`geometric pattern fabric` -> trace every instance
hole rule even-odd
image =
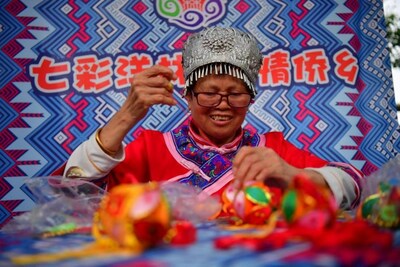
[[[132,141],[144,129],[167,131],[186,121],[188,116],[186,102],[181,96],[184,84],[181,62],[181,48],[188,35],[211,25],[236,27],[255,35],[263,54],[263,63],[258,82],[258,95],[243,126],[263,132],[282,131],[290,142],[328,160],[349,162],[369,176],[400,151],[399,135],[391,70],[387,45],[382,1],[359,0],[247,1],[240,0],[156,1],[109,1],[46,1],[10,0],[0,2],[0,226],[5,224],[13,216],[32,209],[36,203],[23,181],[32,177],[48,175],[63,163],[74,149],[100,126],[104,125],[122,104],[129,90],[129,77],[153,64],[165,65],[175,70],[179,78],[174,84],[177,106],[154,106],[140,124],[132,129],[125,141]]]

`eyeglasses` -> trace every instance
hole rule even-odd
[[[203,107],[215,107],[219,105],[222,101],[222,97],[226,97],[228,105],[231,107],[235,108],[239,108],[248,107],[252,101],[252,98],[250,94],[246,93],[234,93],[225,95],[217,93],[205,92],[192,92],[195,97],[197,100],[198,105],[202,106]]]

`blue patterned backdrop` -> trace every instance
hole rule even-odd
[[[264,56],[264,64],[259,77],[257,101],[251,106],[245,126],[254,128],[262,132],[274,130],[284,131],[286,137],[297,146],[309,150],[326,159],[352,163],[366,174],[371,174],[400,151],[398,127],[387,42],[382,1],[368,0],[320,0],[272,1],[212,0],[188,1],[168,0],[116,1],[2,0],[0,8],[0,226],[5,224],[11,217],[34,208],[32,196],[24,185],[24,180],[32,177],[48,175],[63,163],[74,149],[100,126],[104,125],[122,104],[127,94],[129,77],[142,69],[154,64],[167,65],[174,69],[180,77],[175,86],[175,95],[179,105],[172,107],[155,105],[141,124],[132,129],[125,142],[131,141],[144,129],[169,130],[187,119],[185,102],[180,96],[184,84],[180,64],[182,44],[189,34],[210,25],[233,26],[252,33],[258,41]]]

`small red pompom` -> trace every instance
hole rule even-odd
[[[171,229],[173,233],[171,239],[169,243],[173,245],[186,245],[191,244],[195,242],[197,238],[197,233],[196,229],[192,223],[188,221],[175,221]]]

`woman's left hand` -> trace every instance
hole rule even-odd
[[[242,187],[245,182],[254,180],[257,181],[261,181],[268,185],[278,186],[285,189],[294,177],[301,174],[306,176],[315,183],[329,188],[323,176],[318,172],[313,170],[297,168],[289,164],[276,153],[273,149],[265,147],[251,147],[245,146],[240,149],[233,161],[233,167],[232,167],[234,178],[234,186],[238,188]]]
[[[273,149],[265,147],[242,147],[236,156],[233,161],[233,172],[235,179],[235,185],[238,187],[247,181],[253,180],[267,182],[268,179],[279,179],[284,184],[288,184],[293,177],[300,172],[300,169],[294,167],[281,158]]]

